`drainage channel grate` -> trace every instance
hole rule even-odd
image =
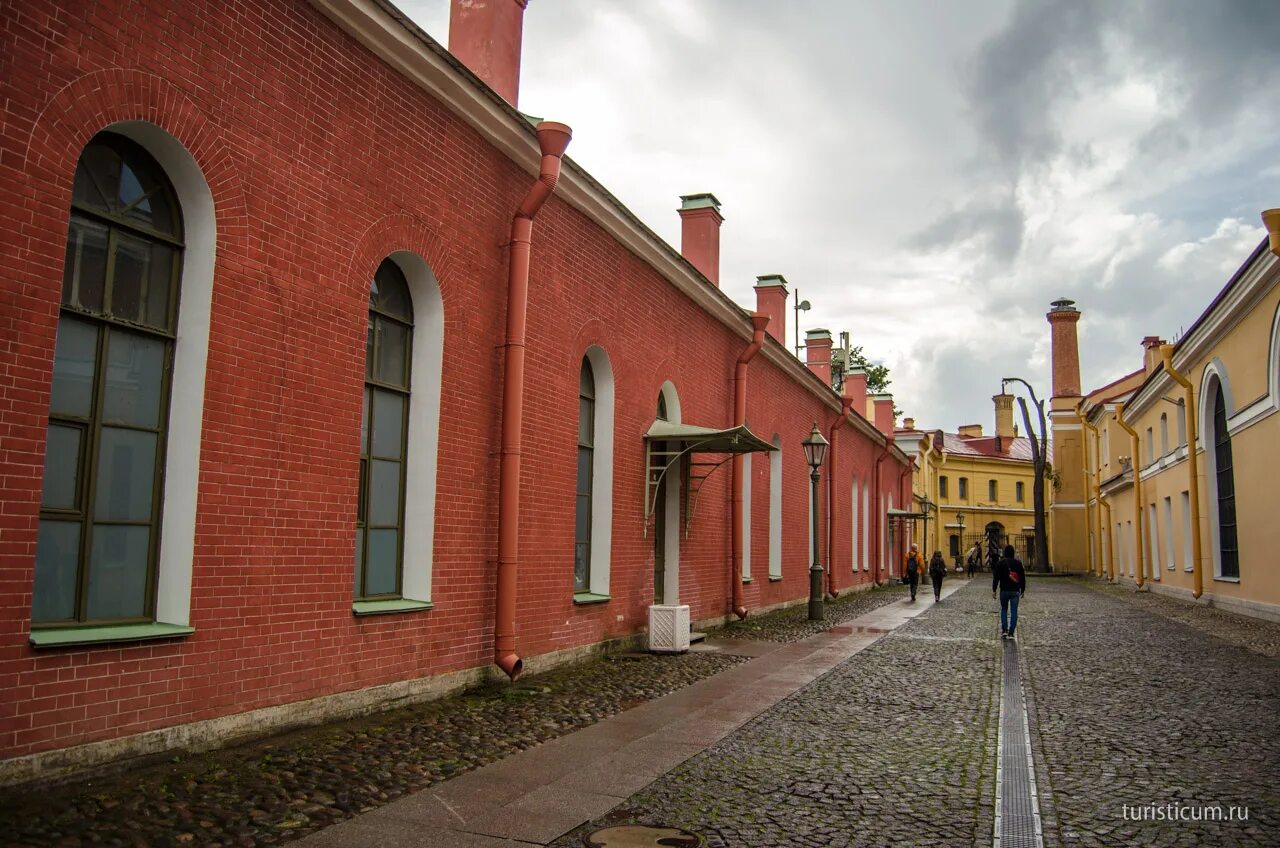
[[[1030,744],[1030,736],[1020,676],[1017,642],[1008,640],[1003,643],[1003,672],[999,726],[999,752],[997,768],[994,848],[1044,848]]]

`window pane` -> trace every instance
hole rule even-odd
[[[165,342],[158,339],[112,329],[108,333],[107,367],[105,393],[103,400],[103,421],[153,428],[158,426],[164,377]]]
[[[371,390],[366,386],[363,395],[361,423],[361,434],[360,445],[362,454],[367,454],[368,450],[368,437],[369,419],[370,397]]]
[[[578,452],[577,481],[577,492],[580,494],[591,494],[592,461],[593,457],[591,448],[580,448]]]
[[[365,376],[366,380],[371,379],[373,374],[375,339],[375,320],[372,315],[368,317],[366,344],[366,361]]]
[[[588,545],[584,543],[579,543],[575,545],[574,586],[575,591],[587,591],[589,588],[588,571]]]
[[[153,433],[107,427],[102,427],[100,438],[94,516],[98,520],[117,520],[148,521],[151,515],[157,435]]]
[[[39,523],[36,554],[32,610],[32,621],[48,621],[74,618],[80,537],[80,522],[43,521]]]
[[[369,531],[369,540],[365,595],[391,594],[396,592],[398,568],[398,539],[399,531],[395,529],[378,529]]]
[[[403,419],[406,397],[389,392],[374,390],[373,431],[372,455],[390,457],[402,457],[404,448],[403,435]]]
[[[580,396],[588,398],[595,398],[595,388],[593,372],[588,361],[584,359],[580,372]]]
[[[41,506],[54,509],[74,509],[77,505],[77,473],[81,447],[81,428],[50,425],[47,438]]]
[[[117,237],[112,284],[112,299],[111,314],[124,320],[148,324],[163,329],[168,329],[168,301],[173,269],[174,250],[166,245],[119,232]]]
[[[579,541],[584,542],[589,540],[590,508],[590,497],[587,495],[579,495],[576,499],[575,530],[575,538]]]
[[[370,506],[368,524],[378,526],[393,526],[399,524],[400,500],[401,493],[400,478],[401,463],[381,460],[373,460],[372,465],[369,498]]]
[[[594,441],[594,402],[588,399],[580,398],[579,407],[579,417],[578,442],[580,446],[592,446]]]
[[[70,223],[64,275],[62,303],[98,312],[103,309],[103,295],[105,282],[108,230],[106,226],[73,216]]]
[[[144,615],[149,547],[151,529],[146,526],[115,526],[97,524],[93,529],[89,582],[86,616],[90,619],[135,617]]]
[[[59,319],[58,325],[51,400],[51,413],[88,418],[92,409],[93,385],[96,362],[97,328],[86,322],[65,316]]]
[[[169,199],[169,193],[160,181],[160,175],[157,170],[152,168],[150,161],[139,161],[139,157],[131,156],[134,161],[122,167],[119,184],[119,207],[129,217],[162,232],[176,234],[178,229]]]
[[[378,320],[379,341],[375,379],[391,385],[408,388],[406,361],[409,332],[406,327],[386,320]]]
[[[412,309],[406,280],[398,265],[390,259],[385,259],[376,271],[371,289],[370,300],[371,307],[395,316],[407,322],[412,322]]]
[[[354,595],[358,597],[362,596],[360,584],[363,576],[362,574],[364,559],[364,529],[357,527],[356,532],[355,545]]]
[[[104,192],[113,198],[117,191],[116,186],[120,168],[120,160],[118,155],[111,147],[100,144],[91,144],[83,150],[75,176],[73,194],[73,201],[98,209],[109,209]]]

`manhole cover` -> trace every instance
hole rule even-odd
[[[682,829],[660,826],[625,825],[600,829],[586,836],[583,841],[588,848],[654,848],[654,846],[672,846],[672,848],[697,848],[703,844],[700,837]]]

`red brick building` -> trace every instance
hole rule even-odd
[[[643,631],[654,599],[688,605],[695,623],[800,600],[808,595],[810,485],[800,444],[814,423],[838,437],[823,472],[822,550],[836,589],[866,585],[890,557],[877,503],[910,503],[904,455],[863,414],[866,393],[847,404],[785,349],[786,281],[762,278],[757,320],[718,290],[719,205],[709,194],[685,198],[686,258],[664,243],[567,157],[567,127],[532,124],[514,108],[523,0],[466,3],[474,18],[453,20],[456,50],[492,88],[382,0],[28,2],[0,6],[0,224],[5,273],[0,290],[0,783],[178,746],[200,746],[467,685],[500,666],[516,674]],[[689,426],[725,431],[739,424],[779,449],[740,461],[744,514],[734,521],[734,461],[705,478],[686,453],[661,487],[648,486],[646,435],[663,416],[679,449],[699,444]]]

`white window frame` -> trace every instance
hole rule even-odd
[[[769,579],[778,580],[782,578],[782,454],[783,450],[781,436],[775,433],[772,440],[775,450],[770,453],[770,500],[769,523]]]
[[[611,361],[602,347],[592,344],[583,354],[590,364],[595,387],[593,447],[590,536],[590,557],[588,577],[588,591],[594,595],[608,596],[610,591],[611,549],[613,508],[612,504],[615,415],[615,382]]]

